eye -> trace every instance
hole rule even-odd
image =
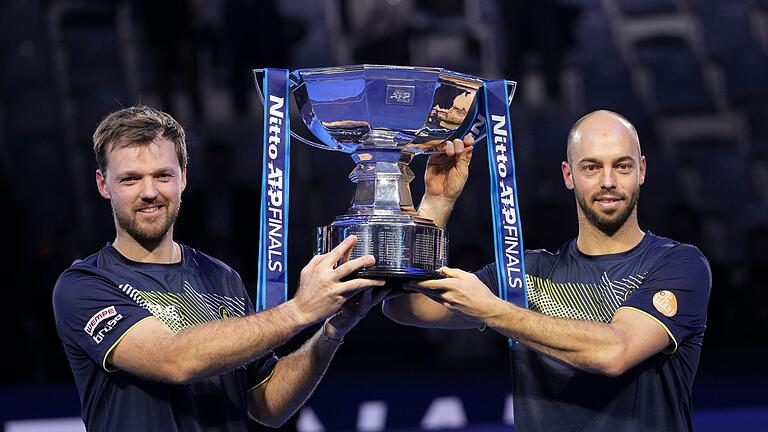
[[[584,165],[583,169],[587,172],[593,172],[597,171],[598,167],[596,164],[587,164],[589,165]]]
[[[173,177],[174,176],[168,173],[163,173],[158,175],[155,177],[161,181],[170,181]]]
[[[622,171],[630,171],[633,167],[634,166],[630,163],[622,163],[618,164],[617,168]]]
[[[139,180],[135,177],[125,177],[121,179],[120,178],[119,182],[124,185],[131,185],[137,182]]]

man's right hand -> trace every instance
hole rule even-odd
[[[418,214],[423,217],[433,220],[438,227],[445,228],[448,218],[452,211],[455,203],[462,191],[467,181],[474,143],[474,137],[469,133],[463,140],[457,139],[445,143],[444,153],[432,154],[428,160],[424,178],[425,184],[425,191],[419,207]]]
[[[348,237],[332,250],[326,254],[316,256],[302,269],[300,279],[299,288],[294,298],[296,310],[300,315],[301,321],[311,324],[324,320],[339,311],[346,300],[365,288],[384,285],[385,281],[368,279],[353,279],[342,282],[341,279],[362,268],[371,266],[375,264],[375,259],[371,254],[347,261],[337,266],[342,257],[347,257],[356,243],[357,237],[353,235]]]

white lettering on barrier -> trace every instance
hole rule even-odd
[[[298,419],[297,420],[297,430],[300,432],[324,432],[325,430],[324,426],[322,425],[314,411],[308,406],[304,406],[306,407],[302,408]]]
[[[386,402],[382,401],[368,401],[361,404],[358,411],[357,426],[357,431],[368,432],[376,432],[385,430],[387,413],[388,408]]]
[[[515,421],[513,403],[513,397],[511,393],[506,397],[503,418],[503,423],[510,425],[514,425]]]
[[[467,423],[466,417],[462,403],[460,399],[456,397],[441,397],[435,399],[429,407],[421,423],[422,428],[429,430],[435,429],[452,428],[458,428],[465,427]]]

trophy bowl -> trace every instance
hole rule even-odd
[[[428,219],[417,216],[408,183],[415,177],[408,165],[415,155],[441,153],[447,140],[464,137],[470,130],[478,113],[478,92],[483,88],[483,79],[439,68],[372,65],[355,66],[302,69],[291,72],[289,88],[305,127],[292,129],[291,136],[314,147],[351,154],[356,166],[348,177],[357,186],[349,209],[329,224],[317,228],[315,254],[325,254],[351,234],[359,238],[348,259],[370,254],[376,256],[376,265],[356,271],[353,277],[425,279],[442,277],[436,270],[448,263],[448,234]],[[257,71],[257,87],[260,82]]]

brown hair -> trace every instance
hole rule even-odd
[[[138,145],[144,145],[159,137],[164,137],[174,143],[179,163],[182,169],[186,168],[188,159],[185,139],[186,135],[182,126],[170,115],[161,111],[145,106],[136,106],[125,108],[107,115],[100,123],[93,134],[93,148],[99,170],[105,173],[107,162],[107,154],[117,148]]]

